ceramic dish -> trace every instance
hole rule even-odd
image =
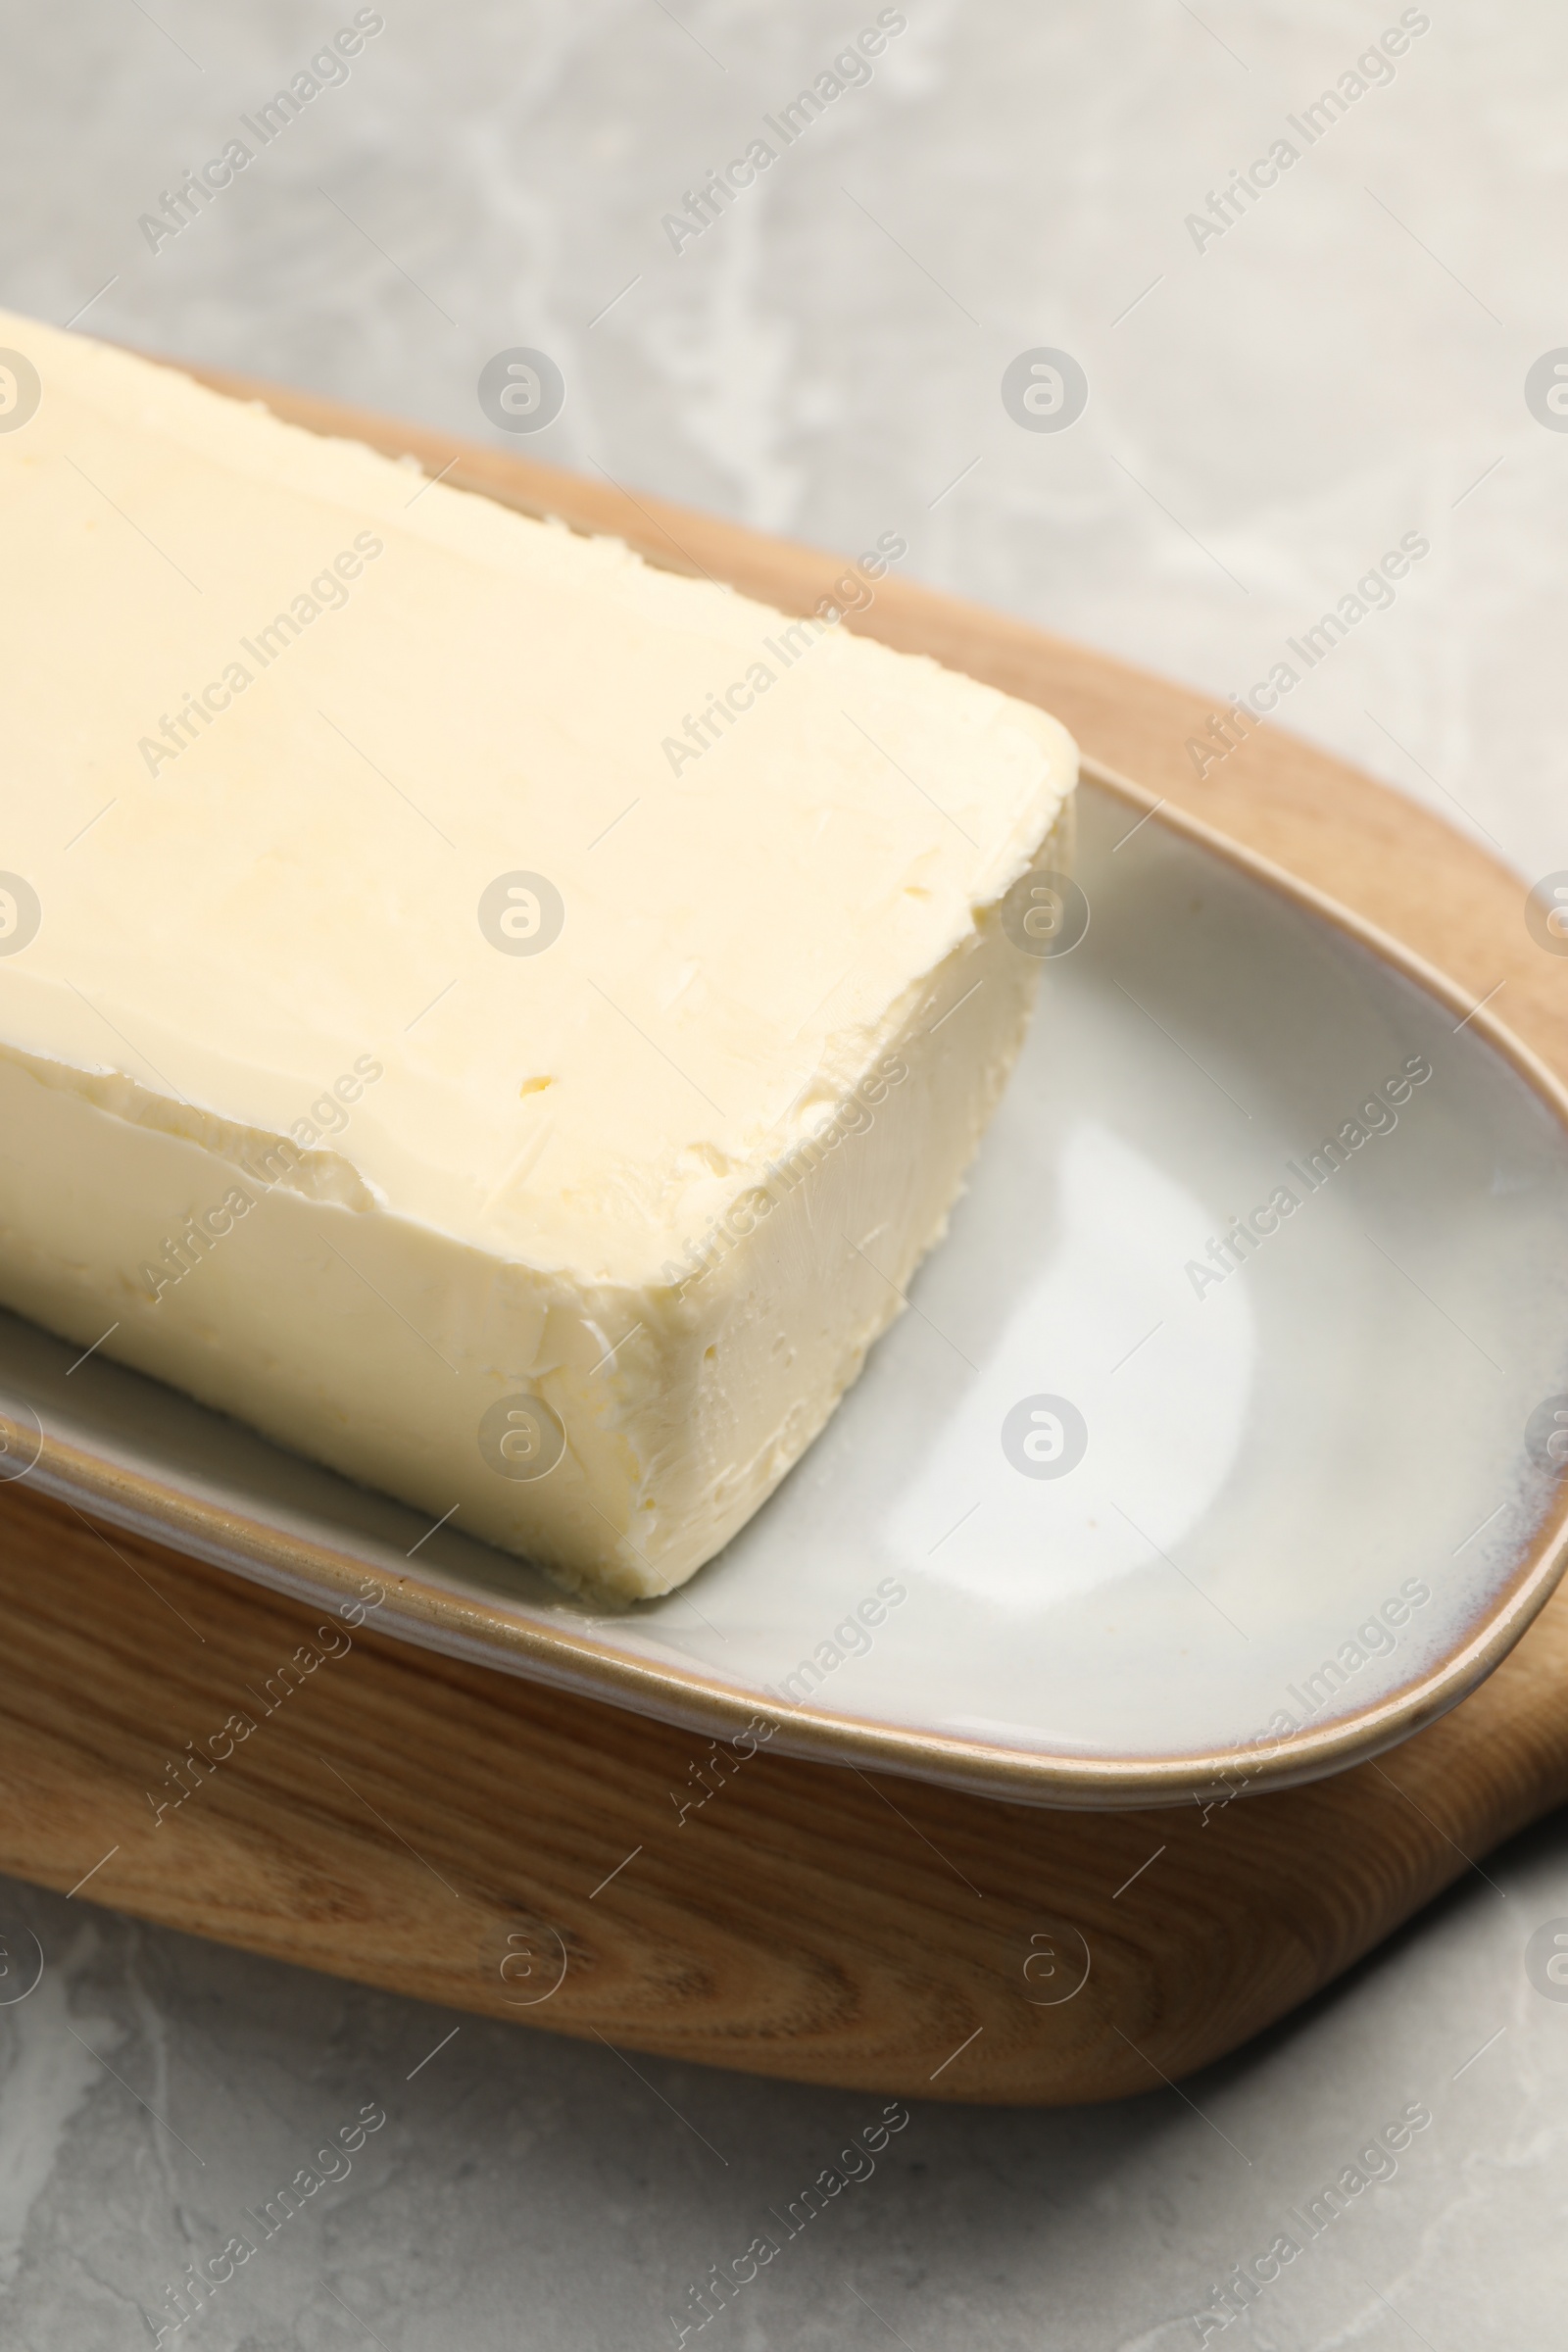
[[[1549,1443],[1568,1393],[1568,1097],[1484,1007],[1304,887],[1094,768],[1080,795],[1078,870],[1089,925],[1071,951],[1046,958],[1030,1039],[945,1240],[825,1433],[746,1531],[679,1593],[612,1615],[571,1600],[527,1567],[299,1460],[147,1379],[0,1316],[0,1466],[94,1513],[324,1606],[377,1579],[378,1630],[713,1733],[828,1761],[868,1764],[1020,1800],[1127,1805],[1304,1779],[1378,1751],[1452,1704],[1508,1649],[1552,1589],[1568,1544],[1568,1496]]]

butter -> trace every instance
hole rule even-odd
[[[682,1583],[746,1522],[824,1424],[943,1226],[1023,1034],[1037,963],[1010,941],[998,909],[1057,818],[1076,774],[1072,742],[1051,717],[933,663],[647,564],[620,544],[532,520],[88,340],[0,314],[0,340],[37,371],[36,410],[0,437],[8,749],[0,776],[0,1300],[78,1344],[140,1368],[354,1478],[545,1566],[599,1598],[651,1596]]]

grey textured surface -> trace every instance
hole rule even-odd
[[[1525,1971],[1524,1944],[1537,1926],[1568,1910],[1568,1845],[1559,1824],[1522,1840],[1291,2025],[1185,2087],[1115,2107],[1043,2114],[918,2105],[873,2164],[846,2149],[890,2104],[879,2096],[762,2083],[453,2016],[138,1927],[58,1897],[18,1890],[4,1906],[7,1951],[30,1956],[29,1923],[47,1957],[41,1981],[5,2017],[0,2133],[0,2332],[26,2352],[119,2352],[153,2340],[140,2311],[172,2317],[167,2291],[239,2233],[257,2251],[171,2341],[229,2352],[325,2352],[377,2341],[398,2352],[593,2352],[700,2341],[747,2352],[905,2342],[914,2352],[1174,2352],[1203,2340],[1193,2318],[1233,2266],[1262,2255],[1293,2218],[1411,2105],[1433,2119],[1225,2333],[1263,2352],[1423,2341],[1439,2352],[1554,2342],[1560,2308],[1568,2001],[1543,1996]],[[324,2145],[368,2104],[387,2116],[347,2171],[264,2238],[266,2205]],[[779,2247],[756,2279],[699,2333],[691,2297],[713,2264],[731,2266],[761,2232]],[[862,2176],[807,2222],[801,2192],[827,2167]]]
[[[385,7],[385,27],[199,218],[152,250],[138,218],[302,67],[354,10],[97,0],[0,7],[0,301],[147,346],[306,384],[484,437],[477,374],[503,348],[543,347],[568,386],[538,454],[846,550],[902,529],[920,575],[1214,690],[1249,686],[1406,530],[1432,552],[1292,693],[1282,716],[1487,836],[1526,880],[1568,865],[1558,662],[1568,442],[1527,412],[1525,370],[1563,338],[1565,19],[1544,5],[1446,8],[1255,205],[1199,251],[1185,221],[1401,12],[1146,0],[1096,10],[914,0],[887,52],[706,232],[674,253],[661,221],[877,12],[704,0]],[[176,2337],[206,2347],[614,2348],[674,2342],[691,2286],[745,2248],[884,2102],[729,2079],[469,2022],[410,2080],[455,2020],[17,1889],[5,1902],[6,1989],[25,1981],[29,1922],[47,1958],[37,1987],[0,2012],[0,2341],[56,2352],[141,2345],[181,2268],[214,2252],[367,2101],[386,2125]],[[1245,2347],[1551,2342],[1559,2321],[1568,2010],[1526,1977],[1529,1935],[1568,1909],[1568,1837],[1558,1822],[1512,1848],[1288,2030],[1187,2088],[1108,2111],[1039,2116],[919,2108],[878,2160],[692,2343],[1171,2352],[1201,2337],[1189,2314],[1409,2101],[1435,2120],[1227,2334]],[[1066,347],[1088,371],[1090,407],[1068,433],[1021,432],[998,397],[1005,364],[1033,346]]]

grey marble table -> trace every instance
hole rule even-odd
[[[543,349],[562,370],[565,405],[526,446],[543,456],[846,550],[898,530],[912,572],[1221,693],[1250,687],[1406,532],[1430,553],[1290,688],[1280,717],[1436,806],[1530,880],[1568,866],[1559,698],[1568,435],[1527,372],[1568,340],[1560,266],[1568,210],[1561,116],[1568,20],[1545,3],[1291,10],[1264,0],[1037,9],[1020,0],[763,9],[754,0],[385,0],[385,6],[0,5],[0,300],[12,309],[501,439],[475,389],[497,352]],[[1493,1860],[1337,1990],[1244,2056],[1176,2091],[1105,2111],[1037,2115],[918,2107],[874,2164],[703,2328],[694,2298],[882,2108],[881,2099],[761,2084],[453,2018],[12,1888],[0,1914],[0,2342],[40,2352],[146,2345],[446,2352],[707,2344],[1171,2352],[1205,2339],[1194,2313],[1408,2106],[1430,2122],[1223,2333],[1244,2347],[1515,2346],[1558,2340],[1568,2118],[1568,2005],[1524,1960],[1532,1932],[1568,1911],[1568,1834],[1552,1823]],[[1004,370],[1040,348],[1072,354],[1090,397],[1068,429],[1001,398]],[[385,2119],[270,2235],[247,2219],[364,2109]],[[238,2232],[258,2250],[174,2334],[170,2289]],[[210,201],[178,190],[236,138],[252,152]],[[777,152],[721,198],[701,188],[762,138]],[[25,1999],[18,1990],[31,1929],[48,1962]],[[363,38],[340,74],[326,45],[358,17]]]

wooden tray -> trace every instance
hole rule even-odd
[[[1231,2050],[1336,1976],[1498,1841],[1568,1795],[1568,1589],[1558,1594],[1496,1673],[1456,1710],[1381,1761],[1285,1794],[1141,1813],[1051,1813],[760,1753],[702,1809],[675,1814],[708,1744],[689,1734],[362,1633],[272,1712],[176,1809],[170,1767],[263,1689],[316,1622],[305,1608],[53,1503],[22,1483],[0,1487],[0,1759],[10,1797],[0,1816],[0,1869],[197,1934],[410,1994],[622,2046],[790,2078],[969,2101],[1069,2102],[1142,2092]],[[1430,815],[1289,735],[1262,729],[1198,780],[1188,750],[1214,705],[1004,618],[890,579],[857,625],[1049,706],[1094,756],[1272,857],[1409,943],[1499,1008],[1550,1065],[1568,1077],[1568,967],[1530,942],[1519,881]],[[842,563],[629,494],[307,397],[211,377],[314,428],[355,435],[516,506],[622,536],[662,562],[722,577],[796,612],[827,594]]]

